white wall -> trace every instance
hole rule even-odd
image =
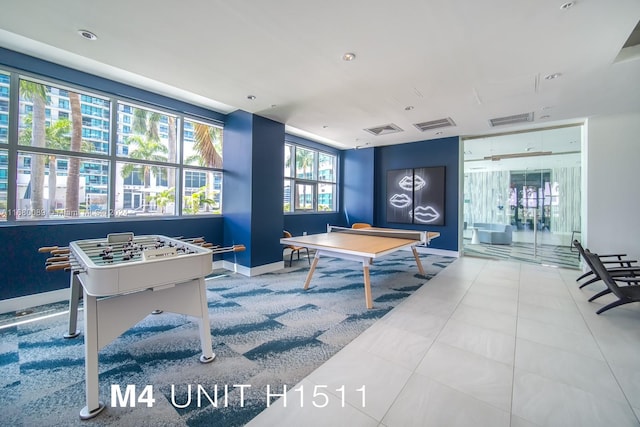
[[[586,178],[587,191],[586,198],[586,216],[582,222],[587,226],[581,243],[595,253],[627,253],[633,259],[640,259],[640,112],[629,114],[590,118],[587,123],[586,152],[587,159]]]

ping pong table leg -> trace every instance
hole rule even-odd
[[[421,275],[425,276],[426,274],[425,272],[418,253],[416,248],[414,247],[412,247],[412,251],[419,271]]]
[[[318,263],[320,255],[320,251],[318,249],[315,254],[314,259],[310,267],[304,286],[304,290],[307,290],[309,286],[316,267]]]
[[[372,309],[373,305],[371,287],[370,281],[369,266],[367,261],[363,259],[363,267],[364,283],[365,297],[366,305],[367,309]]]

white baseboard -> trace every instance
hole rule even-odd
[[[225,260],[222,268],[241,274],[245,276],[250,277],[256,276],[280,270],[284,268],[284,261],[274,262],[276,263],[267,264],[251,268],[236,264]]]
[[[0,313],[4,313],[15,312],[26,309],[31,307],[63,301],[68,301],[70,292],[69,288],[65,288],[57,290],[25,296],[3,300],[0,301]]]

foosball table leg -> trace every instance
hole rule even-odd
[[[70,288],[69,311],[69,319],[68,332],[62,336],[67,339],[75,338],[79,336],[80,332],[77,328],[78,307],[82,288],[77,277],[77,275],[72,272],[70,275]]]
[[[86,405],[80,412],[80,419],[85,420],[93,418],[99,414],[105,407],[104,403],[99,400],[98,363],[98,352],[99,348],[98,337],[98,311],[97,297],[89,295],[84,291],[84,300],[85,312],[84,317],[85,332],[84,336],[85,346],[85,381]]]
[[[212,349],[212,341],[211,336],[210,323],[206,293],[205,277],[201,277],[199,280],[201,315],[199,319],[199,330],[202,352],[203,353],[200,357],[200,363],[209,363],[213,361],[216,356]]]

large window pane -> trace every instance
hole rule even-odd
[[[286,179],[284,181],[284,190],[283,211],[286,212],[291,212],[293,211],[291,202],[292,196],[292,180]]]
[[[109,162],[105,161],[85,158],[35,154],[24,152],[18,152],[16,212],[16,219],[47,219],[97,217],[105,217],[109,216],[108,200],[109,178]]]
[[[184,174],[183,215],[209,214],[221,214],[222,180],[222,172],[201,170],[185,170]]]
[[[140,160],[146,160],[160,162],[176,163],[178,158],[177,147],[177,117],[123,103],[118,103],[118,115],[117,156]]]
[[[7,144],[8,142],[9,111],[10,79],[8,74],[0,71],[0,144]]]
[[[292,145],[286,144],[285,145],[284,169],[284,176],[287,177],[292,177],[293,161],[292,162],[293,156],[293,152],[294,148]]]
[[[314,206],[314,193],[315,185],[309,184],[296,184],[295,210],[313,210]]]
[[[318,211],[335,211],[335,184],[327,184],[319,183],[318,186]]]
[[[116,168],[116,190],[115,211],[118,215],[130,216],[137,215],[176,215],[175,201],[176,197],[176,190],[174,185],[169,184],[175,182],[177,169],[172,167],[144,164],[118,162]]]
[[[315,179],[316,153],[315,151],[305,149],[300,147],[296,147],[296,178],[299,178],[313,180]]]
[[[20,80],[19,126],[19,144],[23,146],[29,146],[79,152],[108,154],[110,137],[110,100],[88,94],[73,92],[53,86],[46,85],[26,80]]]
[[[336,156],[331,155],[324,153],[319,153],[318,180],[328,182],[336,182],[335,170]]]
[[[185,120],[184,129],[184,152],[183,163],[186,165],[191,165],[214,168],[222,168],[223,142],[223,133],[220,127],[189,120]]]

